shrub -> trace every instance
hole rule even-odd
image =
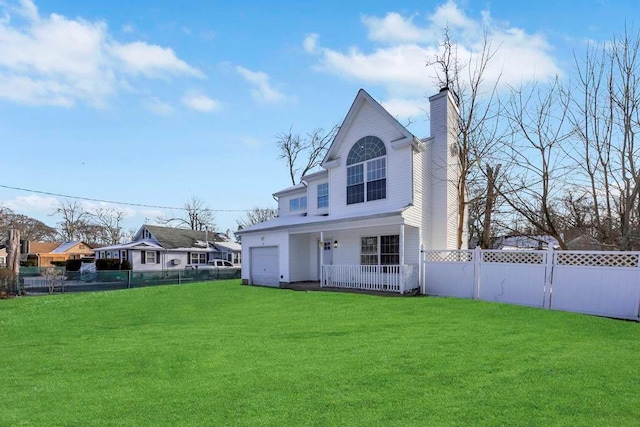
[[[51,264],[56,267],[65,267],[67,261],[51,261]]]
[[[82,263],[82,260],[78,259],[70,259],[66,261],[65,266],[66,270],[69,271],[79,271]]]
[[[127,260],[123,260],[120,266],[120,270],[132,270],[132,266],[130,262]]]
[[[96,262],[96,270],[120,270],[120,260],[118,259],[110,259],[106,258],[108,259],[97,259]]]

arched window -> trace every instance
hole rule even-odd
[[[351,149],[347,157],[347,204],[352,204],[381,199],[386,198],[386,149],[384,143],[380,138],[373,136],[366,136],[357,141]]]

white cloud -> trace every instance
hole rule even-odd
[[[158,77],[169,74],[174,75],[189,75],[197,77],[204,77],[201,71],[190,66],[176,56],[172,49],[148,44],[144,42],[134,42],[126,44],[115,44],[111,46],[111,54],[116,58],[122,62],[128,72],[135,74],[140,74],[150,77]]]
[[[58,198],[51,196],[44,196],[33,194],[26,196],[18,196],[12,199],[3,202],[2,204],[17,213],[31,215],[37,214],[44,215],[48,215],[53,214],[60,203]]]
[[[78,103],[101,106],[122,87],[127,78],[163,78],[179,76],[202,77],[202,72],[179,58],[172,49],[142,42],[120,43],[114,40],[105,22],[99,21],[92,22],[77,18],[72,19],[56,14],[41,16],[32,0],[22,0],[19,4],[0,2],[0,13],[6,17],[0,21],[0,97],[16,102],[34,105],[72,106]]]
[[[202,112],[211,112],[218,111],[221,107],[221,103],[218,101],[208,97],[202,94],[194,92],[190,92],[184,96],[182,101],[184,105],[192,109]]]
[[[379,18],[371,16],[364,16],[362,19],[363,24],[367,27],[369,39],[376,41],[387,43],[404,42],[416,42],[425,41],[429,35],[428,30],[420,28],[412,23],[413,17],[406,18],[399,14],[393,12],[388,14],[383,18]]]
[[[253,88],[251,92],[252,97],[257,101],[264,104],[275,104],[284,101],[286,98],[284,94],[271,86],[269,82],[270,78],[266,73],[257,71],[252,71],[237,65],[236,70]]]
[[[126,25],[122,26],[121,31],[124,33],[130,34],[134,32],[135,30],[134,26],[131,24],[124,24]]]
[[[315,53],[317,49],[319,35],[313,33],[306,36],[303,42],[303,46],[305,51],[309,53]]]
[[[315,34],[307,36],[302,43],[306,51],[317,56],[316,70],[336,75],[344,79],[382,87],[388,99],[385,103],[393,113],[404,117],[417,113],[420,105],[425,106],[425,101],[419,102],[419,97],[437,90],[434,67],[426,67],[427,62],[442,50],[440,44],[444,28],[448,27],[452,38],[456,41],[459,58],[463,64],[476,60],[481,52],[485,30],[491,39],[492,45],[497,51],[485,73],[485,82],[491,84],[499,78],[502,85],[515,85],[533,78],[548,79],[561,72],[550,46],[543,34],[527,32],[521,29],[493,19],[488,11],[484,11],[477,17],[468,16],[454,0],[449,0],[435,8],[430,14],[405,16],[395,12],[389,13],[382,17],[366,16],[361,20],[374,47],[370,49],[356,46],[342,50],[321,46],[318,42],[319,36]]]
[[[171,105],[158,99],[158,98],[153,97],[148,99],[147,99],[142,102],[144,108],[156,114],[165,116],[173,113],[174,109]]]

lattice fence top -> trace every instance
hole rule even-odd
[[[490,251],[482,253],[482,262],[504,263],[525,264],[543,264],[545,253],[543,252],[534,252],[528,251],[524,252],[516,251]]]
[[[619,252],[580,253],[568,252],[556,252],[556,258],[555,262],[557,265],[574,266],[595,266],[618,267],[639,267],[639,253]]]
[[[426,251],[426,260],[432,262],[473,262],[473,251],[464,251],[452,250],[448,251]]]

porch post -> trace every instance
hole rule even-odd
[[[320,271],[319,273],[320,281],[320,287],[323,287],[323,268],[324,240],[324,234],[321,230],[320,235],[320,244],[318,248],[320,252],[320,257],[319,255],[320,263],[319,267]]]
[[[399,258],[399,262],[400,266],[404,266],[405,255],[405,249],[404,245],[405,239],[405,225],[401,223],[400,227],[399,246],[400,244]]]
[[[399,257],[399,261],[400,267],[399,265],[400,283],[400,294],[403,294],[405,289],[405,276],[404,272],[405,256],[404,257],[405,251],[405,225],[401,223],[400,228],[399,244],[400,246]]]

